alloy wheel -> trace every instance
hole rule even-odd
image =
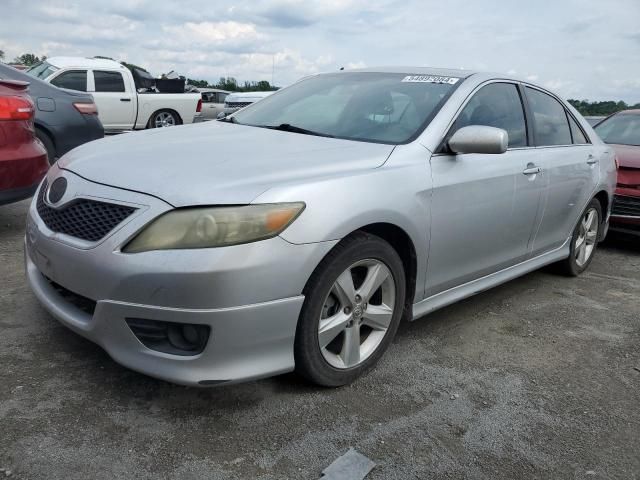
[[[354,263],[337,278],[324,302],[318,325],[318,340],[322,356],[333,368],[344,369],[356,367],[373,354],[382,342],[391,324],[396,298],[396,286],[391,271],[383,262],[373,259],[366,259]]]
[[[595,208],[590,208],[585,213],[581,221],[577,238],[576,238],[574,251],[576,263],[579,267],[583,267],[588,262],[592,255],[597,241],[599,228],[598,213]]]
[[[159,128],[175,126],[176,122],[174,116],[169,112],[161,112],[155,116],[154,120],[155,128]]]

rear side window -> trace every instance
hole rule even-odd
[[[569,120],[570,127],[573,141],[573,144],[588,144],[589,142],[586,137],[582,130],[574,119],[569,115],[567,115]]]
[[[481,88],[471,99],[464,108],[455,123],[453,132],[465,126],[478,125],[489,126],[504,129],[508,134],[508,144],[509,148],[518,147],[523,147],[527,145],[526,124],[522,103],[516,85],[507,83],[493,83]]]
[[[87,90],[87,71],[83,70],[78,70],[76,71],[69,71],[65,72],[54,78],[51,82],[55,86],[68,89],[86,92]]]
[[[119,72],[103,71],[94,71],[95,92],[125,92],[125,87],[123,77]]]
[[[556,99],[538,90],[526,87],[526,94],[533,117],[533,122],[536,146],[572,145],[571,133],[565,109]]]

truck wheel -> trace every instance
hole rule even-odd
[[[154,113],[151,117],[149,123],[149,128],[162,128],[174,126],[182,124],[180,118],[178,114],[170,110],[161,110]]]

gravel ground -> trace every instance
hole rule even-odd
[[[0,468],[11,471],[11,478],[38,479],[317,479],[323,469],[352,446],[378,464],[366,479],[480,478],[640,479],[640,243],[614,239],[600,249],[588,273],[572,280],[542,270],[437,312],[417,322],[404,324],[382,362],[373,372],[350,387],[329,390],[308,386],[293,374],[247,384],[203,390],[176,386],[140,375],[117,365],[98,347],[62,327],[39,306],[24,282],[22,262],[22,239],[27,202],[0,208]]]

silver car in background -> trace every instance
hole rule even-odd
[[[219,89],[209,88],[198,88],[198,90],[201,94],[202,105],[201,116],[197,121],[205,121],[217,119],[224,109],[227,96],[231,94],[231,92]]]
[[[222,113],[226,116],[233,114],[239,110],[248,106],[273,94],[273,91],[267,91],[265,92],[239,92],[230,94],[226,97]]]
[[[91,143],[68,153],[49,172],[33,201],[28,214],[25,258],[29,284],[44,307],[69,328],[102,346],[118,363],[152,376],[187,385],[218,385],[295,371],[325,387],[347,384],[373,366],[390,344],[401,319],[413,319],[553,262],[571,276],[585,271],[606,232],[616,174],[613,152],[570,105],[538,86],[505,76],[456,70],[387,68],[339,72],[309,77],[221,121],[119,136]]]

